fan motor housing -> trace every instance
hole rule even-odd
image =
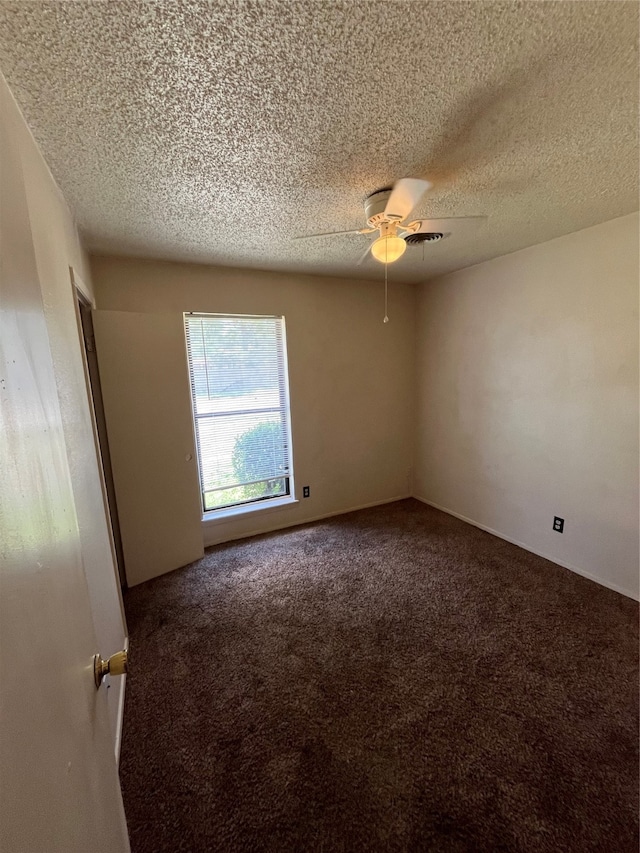
[[[364,203],[364,207],[367,224],[369,227],[376,228],[388,220],[384,215],[384,211],[388,200],[392,191],[390,188],[378,191],[367,198]]]

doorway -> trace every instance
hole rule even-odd
[[[95,431],[102,464],[103,483],[111,529],[116,561],[121,588],[126,590],[127,584],[120,527],[119,523],[104,409],[93,327],[92,305],[76,285],[75,290],[83,344],[86,371],[93,409]]]

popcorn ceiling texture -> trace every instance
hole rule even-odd
[[[395,280],[418,281],[632,212],[638,203],[638,4],[634,2],[334,2],[261,0],[257,2],[3,2],[0,6],[0,65],[80,226],[87,246],[93,250],[228,265],[371,278],[382,276],[382,267],[371,260],[355,266],[369,238],[361,235],[293,242],[294,235],[362,227],[364,197],[404,176],[428,177],[435,186],[416,211],[421,217],[488,215],[490,220],[477,231],[423,247],[410,247],[392,271]]]

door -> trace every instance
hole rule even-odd
[[[104,688],[97,691],[93,680],[93,654],[98,652],[82,558],[58,397],[19,157],[11,137],[3,88],[0,94],[0,368],[0,680],[0,850],[57,853],[126,853],[129,848]]]
[[[93,312],[93,322],[127,579],[131,586],[189,563],[203,556],[202,514],[193,427],[183,319],[181,314],[148,314],[99,310]]]

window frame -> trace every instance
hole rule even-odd
[[[295,496],[294,470],[288,356],[285,315],[239,314],[212,312],[183,312],[183,322],[193,429],[194,433],[200,500],[203,522],[213,522],[269,509],[276,509],[298,502]],[[282,374],[279,378],[279,395],[280,405],[253,409],[227,410],[213,414],[197,414],[194,393],[194,380],[191,370],[191,357],[187,324],[189,318],[245,320],[276,320],[280,322],[281,354]],[[288,450],[289,471],[286,476],[273,478],[279,480],[286,480],[287,493],[278,495],[255,497],[241,502],[212,509],[206,509],[203,471],[201,463],[202,454],[198,424],[199,419],[226,415],[260,413],[263,412],[284,413],[286,428],[285,436]],[[265,482],[263,479],[254,482]]]

